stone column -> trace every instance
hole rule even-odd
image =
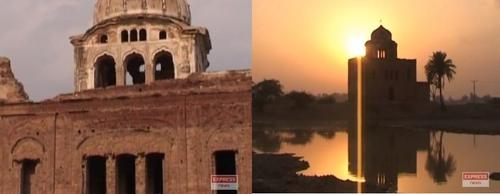
[[[114,155],[110,154],[106,156],[106,193],[110,194],[114,194],[116,189],[116,159]]]
[[[124,86],[125,84],[126,74],[126,70],[124,66],[122,61],[115,61],[116,63],[115,67],[116,73],[116,85],[119,86]]]
[[[145,194],[146,192],[145,175],[146,177],[145,169],[146,171],[146,165],[144,153],[140,153],[137,157],[135,162],[136,166],[136,194]]]
[[[154,67],[155,65],[151,62],[146,62],[147,65],[144,67],[146,67],[145,72],[145,76],[146,78],[145,83],[148,84],[149,84],[155,81],[155,77],[154,79],[155,73],[155,67]]]
[[[146,55],[148,56],[145,56],[145,83],[148,84],[149,84],[155,81],[155,77],[154,79],[155,74],[155,70],[156,70],[154,62],[151,56],[150,55]]]

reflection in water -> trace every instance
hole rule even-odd
[[[447,155],[446,154],[443,142],[443,138],[444,132],[440,131],[441,132],[432,132],[432,139],[430,147],[428,150],[428,158],[426,164],[426,169],[431,175],[434,181],[439,184],[447,183],[447,177],[451,177],[455,171],[456,167],[454,158],[451,154]],[[435,133],[440,133],[438,140]]]
[[[363,139],[363,147],[362,160],[364,176],[366,181],[375,184],[380,187],[389,189],[387,191],[397,191],[398,181],[398,175],[403,173],[412,174],[416,174],[417,150],[427,150],[429,146],[429,132],[420,132],[405,130],[400,130],[377,128],[373,128],[368,130],[364,130]],[[349,169],[352,173],[356,173],[356,169],[355,165],[357,161],[356,130],[350,128],[349,133]]]
[[[363,131],[363,171],[366,182],[389,191],[412,192],[477,192],[500,191],[500,186],[497,181],[490,182],[490,188],[461,188],[461,173],[469,171],[479,171],[500,172],[500,155],[496,152],[500,141],[500,136],[460,134],[448,133],[442,131],[430,132],[422,130],[371,128]],[[356,153],[356,131],[351,129],[342,131],[330,130],[313,131],[309,130],[293,130],[287,131],[254,129],[254,148],[256,152],[277,153],[292,153],[308,162],[310,167],[300,173],[306,175],[334,175],[341,179],[355,180],[357,158]]]

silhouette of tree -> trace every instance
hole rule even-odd
[[[286,93],[286,97],[294,102],[294,104],[291,108],[295,110],[298,110],[306,108],[309,105],[313,102],[315,101],[315,97],[312,95],[305,92],[304,92],[293,91],[287,94]]]
[[[441,106],[441,110],[446,110],[446,106],[445,106],[442,92],[444,88],[445,82],[445,77],[450,82],[453,78],[456,73],[456,67],[451,59],[447,59],[447,53],[440,51],[438,51],[433,53],[425,67],[426,74],[427,76],[427,80],[436,87],[439,91],[440,102]]]
[[[253,106],[254,110],[261,112],[262,112],[265,106],[266,105],[272,102],[283,95],[283,92],[281,83],[277,80],[272,79],[270,80],[264,80],[258,83],[252,87]]]
[[[317,102],[320,104],[334,104],[336,103],[336,99],[334,95],[332,94],[322,94],[318,96],[317,97]]]
[[[447,183],[447,178],[452,176],[456,169],[456,163],[454,157],[450,154],[447,155],[444,148],[443,141],[444,132],[441,130],[439,139],[436,139],[436,132],[432,132],[432,136],[431,145],[428,151],[428,156],[426,164],[426,169],[435,182],[439,184]]]
[[[434,102],[436,102],[436,98],[437,82],[437,77],[430,67],[428,69],[426,65],[425,71],[428,83],[430,84],[430,91],[433,103]]]

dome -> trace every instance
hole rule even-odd
[[[392,33],[381,25],[377,28],[377,29],[372,32],[371,37],[372,40],[392,40]]]
[[[97,24],[107,19],[121,16],[132,15],[153,15],[166,16],[171,17],[180,21],[190,24],[191,17],[189,5],[186,0],[97,0],[95,5],[94,20],[94,24]]]

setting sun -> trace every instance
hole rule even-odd
[[[346,43],[348,54],[351,57],[356,57],[365,55],[365,50],[364,43],[365,39],[360,35],[351,35],[353,36],[349,37]]]

